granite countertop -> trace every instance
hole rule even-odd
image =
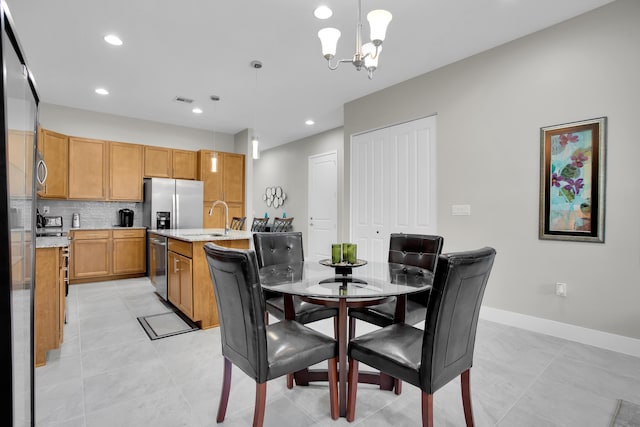
[[[219,229],[209,228],[207,229],[167,229],[163,230],[153,229],[149,229],[148,232],[171,238],[177,239],[189,242],[216,241],[217,240],[237,240],[252,239],[252,232],[248,231],[234,230],[230,230],[228,235],[224,236],[224,229]]]
[[[68,236],[41,236],[36,238],[36,249],[41,248],[67,247],[69,246],[70,242]]]
[[[146,229],[146,227],[140,226],[127,227],[123,227],[115,225],[111,226],[95,227],[88,227],[72,228],[64,230],[64,231],[69,232],[74,231],[95,230],[110,230],[131,229]]]

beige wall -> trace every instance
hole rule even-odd
[[[640,156],[637,126],[640,108],[640,3],[636,0],[619,0],[602,8],[532,35],[416,78],[345,105],[344,147],[347,179],[350,135],[437,113],[437,167],[439,232],[445,237],[444,251],[455,251],[489,245],[497,249],[498,255],[484,301],[487,306],[640,339],[640,197],[640,179],[634,175]],[[608,116],[605,244],[538,240],[540,127],[601,116]],[[346,178],[342,219],[344,233],[348,234],[349,183]],[[451,204],[471,204],[472,216],[451,216]],[[564,299],[554,295],[554,282],[567,282],[569,295]]]
[[[39,108],[40,120],[42,127],[67,135],[149,145],[168,147],[188,150],[213,149],[214,143],[214,134],[209,131],[189,128],[101,113],[71,108],[52,104],[42,103]],[[216,133],[215,140],[215,149],[220,151],[234,152],[234,139],[232,134]]]
[[[338,165],[338,211],[343,210],[340,201],[342,197],[342,193],[343,136],[342,127],[291,143],[276,147],[261,153],[260,159],[253,161],[254,184],[253,205],[253,211],[247,211],[248,220],[254,216],[262,217],[266,211],[270,218],[281,216],[285,211],[288,217],[294,217],[293,227],[295,231],[301,231],[306,235],[307,230],[308,180],[308,156],[335,151],[337,151]],[[287,198],[283,206],[279,208],[267,207],[261,196],[267,186],[281,186],[287,194]]]

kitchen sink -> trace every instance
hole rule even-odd
[[[185,237],[196,237],[194,236],[203,237],[221,237],[225,236],[224,234],[220,233],[196,233],[192,234],[184,234]]]

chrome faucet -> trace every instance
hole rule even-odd
[[[224,209],[225,221],[224,230],[224,234],[227,235],[229,234],[229,227],[228,210],[228,206],[226,202],[222,200],[217,200],[213,202],[209,211],[209,216],[211,216],[215,207],[218,205],[222,205]]]

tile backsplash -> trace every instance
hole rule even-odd
[[[40,214],[47,216],[62,216],[63,222],[63,230],[69,230],[71,227],[73,213],[80,213],[80,228],[92,228],[111,227],[119,225],[119,210],[128,208],[134,211],[134,220],[133,227],[142,227],[142,202],[113,202],[91,201],[65,200],[60,200],[38,199],[37,204]],[[45,206],[49,207],[49,212],[45,214],[44,211]]]

